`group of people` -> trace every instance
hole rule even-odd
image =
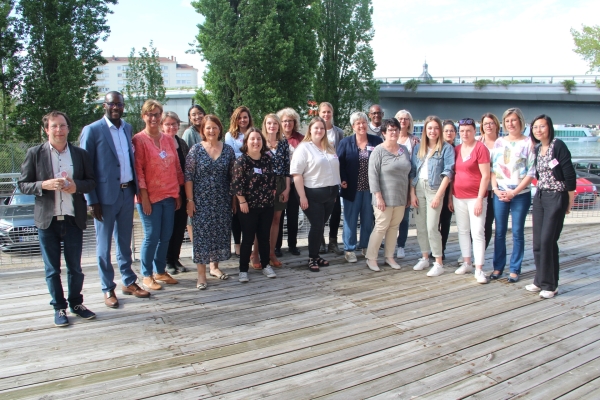
[[[524,136],[525,120],[519,108],[508,109],[501,118],[507,136],[499,137],[500,121],[490,112],[481,117],[482,136],[476,137],[476,120],[469,118],[441,121],[436,115],[425,118],[422,137],[413,136],[414,119],[407,110],[398,111],[394,118],[386,119],[380,106],[374,104],[367,114],[355,111],[349,119],[353,134],[345,137],[343,130],[334,125],[334,108],[329,102],[321,103],[304,136],[300,132],[300,116],[290,107],[265,117],[260,128],[255,125],[248,107],[240,106],[233,112],[227,133],[218,117],[195,105],[188,111],[189,127],[179,139],[180,118],[153,99],[145,102],[140,113],[146,127],[134,136],[130,125],[123,121],[124,99],[118,91],[106,94],[103,119],[83,128],[79,148],[68,143],[69,118],[56,110],[42,119],[49,141],[28,151],[19,182],[20,192],[36,195],[35,218],[57,327],[69,325],[66,311],[90,320],[96,315],[83,305],[81,260],[82,233],[86,226],[87,204],[94,218],[98,267],[106,307],[118,308],[110,246],[114,236],[123,294],[144,298],[164,284],[177,284],[174,274],[187,271],[179,259],[186,228],[193,243],[193,261],[197,266],[197,289],[207,289],[206,271],[217,279],[229,279],[218,264],[232,256],[231,235],[239,262],[239,282],[249,282],[249,268],[261,270],[268,279],[277,277],[272,267],[281,268],[283,221],[286,215],[289,253],[300,255],[297,242],[299,208],[310,222],[308,238],[308,269],[315,273],[330,263],[322,256],[329,252],[344,256],[347,262],[355,263],[360,249],[370,270],[379,271],[378,252],[384,241],[384,262],[393,269],[401,269],[395,258],[404,258],[410,207],[414,212],[421,255],[413,270],[429,269],[428,277],[442,274],[451,217],[455,214],[462,259],[456,274],[473,273],[478,283],[501,278],[506,264],[506,237],[509,213],[512,217],[513,246],[508,282],[518,282],[524,251],[524,222],[531,203],[530,182],[538,179],[533,205],[535,281],[525,288],[547,299],[558,293],[558,240],[565,215],[571,211],[576,178],[567,146],[555,137],[551,119],[543,114],[531,122],[532,137]],[[141,285],[132,268],[131,242],[134,203],[137,208],[144,233],[140,254]],[[492,221],[496,221],[493,270],[489,277],[483,273],[484,253],[492,238]],[[68,299],[64,294],[60,278],[61,241],[64,249],[68,278]],[[342,249],[338,246],[338,230],[343,214]],[[325,228],[329,220],[329,244],[325,244]],[[461,143],[454,147],[458,127]]]

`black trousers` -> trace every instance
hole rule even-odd
[[[452,215],[453,213],[449,210],[448,206],[449,192],[449,188],[447,188],[443,200],[442,207],[439,219],[439,230],[441,234],[442,240],[442,248],[444,255],[448,238],[451,223]]]
[[[278,237],[275,247],[279,249],[282,247],[283,235],[284,216],[287,216],[287,234],[288,248],[297,248],[298,221],[298,217],[300,208],[298,195],[292,180],[289,198],[286,209],[282,213],[280,221]]]
[[[178,261],[180,257],[181,246],[183,242],[187,224],[187,220],[186,205],[184,200],[179,210],[175,210],[174,216],[174,220],[173,231],[170,239],[168,248],[167,252],[166,261],[168,264],[172,264]]]
[[[263,268],[269,264],[270,256],[270,229],[272,222],[274,209],[272,206],[265,208],[251,208],[248,213],[244,213],[238,210],[238,215],[242,232],[242,238],[240,250],[240,261],[239,268],[240,272],[247,272],[249,268],[250,257],[255,236],[258,241],[258,250],[260,258],[260,263]]]
[[[329,218],[331,214],[339,192],[338,185],[321,188],[304,188],[308,203],[308,208],[303,211],[311,225],[308,236],[308,242],[309,258],[318,258],[321,239],[323,236],[325,224]]]
[[[494,210],[493,203],[494,205],[493,196],[493,191],[489,190],[487,193],[487,205],[485,223],[484,229],[485,243],[485,249],[487,249],[493,235],[493,228],[492,228],[494,220]]]
[[[241,242],[242,229],[240,223],[239,215],[242,211],[239,211],[239,205],[238,208],[237,212],[232,215],[231,229],[233,236],[235,245],[236,244],[240,244]]]
[[[555,192],[538,190],[535,195],[533,201],[533,250],[536,269],[536,274],[534,280],[535,285],[543,290],[554,291],[558,287],[559,273],[559,250],[557,242],[560,236],[563,227],[566,210],[568,209],[569,197],[568,192]]]
[[[341,219],[341,202],[339,194],[339,190],[336,199],[329,221],[329,243],[337,243],[338,233],[340,223]]]

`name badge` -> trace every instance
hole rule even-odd
[[[367,151],[373,151],[374,150],[374,146],[367,146]]]
[[[272,154],[276,154],[276,149],[272,149],[270,150]]]
[[[463,162],[465,162],[471,159],[471,155],[468,155],[467,157],[463,159]]]
[[[258,174],[262,174],[262,169],[258,168],[254,168],[254,173]]]
[[[165,150],[162,150],[159,154],[159,155],[161,158],[162,159],[166,158],[167,156],[167,154]]]
[[[402,156],[404,153],[404,151],[401,147],[398,151],[398,156]]]
[[[552,159],[549,163],[550,170],[551,169],[552,169],[558,165],[559,163],[556,159]]]
[[[335,160],[336,159],[338,158],[337,154],[333,154],[332,156]]]

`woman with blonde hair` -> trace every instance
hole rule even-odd
[[[291,162],[290,171],[294,179],[298,195],[300,206],[309,220],[311,225],[308,237],[309,258],[308,267],[311,272],[318,272],[321,267],[329,266],[329,262],[319,257],[319,248],[325,224],[331,214],[339,189],[340,182],[338,157],[327,139],[325,121],[319,117],[315,117],[310,122],[307,133],[303,141],[296,149]]]
[[[415,147],[411,162],[412,166],[410,174],[411,182],[411,205],[417,209],[416,216],[417,236],[422,255],[413,269],[422,270],[429,267],[429,253],[431,249],[435,261],[427,276],[438,276],[444,272],[442,257],[443,256],[441,235],[439,231],[439,220],[445,191],[454,175],[454,150],[452,146],[444,141],[441,133],[442,127],[442,121],[436,116],[428,116],[425,120],[421,143]]]
[[[400,132],[398,136],[398,144],[405,146],[407,149],[409,158],[412,158],[413,149],[420,143],[420,139],[413,134],[414,122],[411,113],[407,110],[404,109],[399,111],[395,114],[395,118],[400,124]],[[410,214],[411,207],[410,202],[410,182],[407,188],[407,201],[403,218],[399,226],[399,231],[397,241],[397,247],[396,258],[405,258],[405,252],[404,248],[407,240],[408,234]]]

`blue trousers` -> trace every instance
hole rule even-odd
[[[355,251],[357,247],[357,234],[358,219],[360,214],[361,227],[360,228],[360,240],[358,247],[366,250],[374,224],[374,214],[371,202],[372,198],[370,191],[357,191],[354,201],[350,201],[344,198],[343,200],[344,208],[343,240],[345,251]]]
[[[494,195],[494,214],[496,226],[495,235],[493,264],[494,270],[503,272],[506,262],[506,238],[509,212],[512,218],[512,227],[513,249],[510,261],[510,273],[521,274],[521,266],[524,255],[524,224],[531,202],[531,192],[526,192],[516,196],[509,202],[500,201],[496,195]]]
[[[111,243],[114,235],[116,247],[116,255],[123,285],[128,286],[136,282],[137,278],[131,267],[132,261],[131,241],[133,229],[134,195],[134,190],[131,186],[121,190],[115,203],[110,205],[105,204],[101,204],[103,213],[103,221],[94,220],[96,235],[96,249],[98,262],[98,266],[102,290],[105,293],[116,288],[114,281],[114,270],[111,260]]]
[[[84,278],[81,267],[81,261],[83,237],[83,231],[75,224],[74,217],[65,216],[65,220],[59,222],[55,216],[47,229],[38,229],[41,252],[44,263],[47,286],[52,299],[50,303],[55,309],[66,309],[68,304],[72,308],[83,303],[82,289]],[[67,269],[68,303],[65,298],[61,278],[61,241],[64,242],[64,256]]]
[[[175,203],[175,199],[170,197],[157,202],[152,203],[152,210],[149,216],[143,213],[142,204],[137,204],[138,213],[140,217],[144,233],[144,239],[142,243],[140,254],[141,262],[141,272],[144,277],[152,276],[153,272],[157,274],[164,274],[166,266],[166,257],[174,223]]]

